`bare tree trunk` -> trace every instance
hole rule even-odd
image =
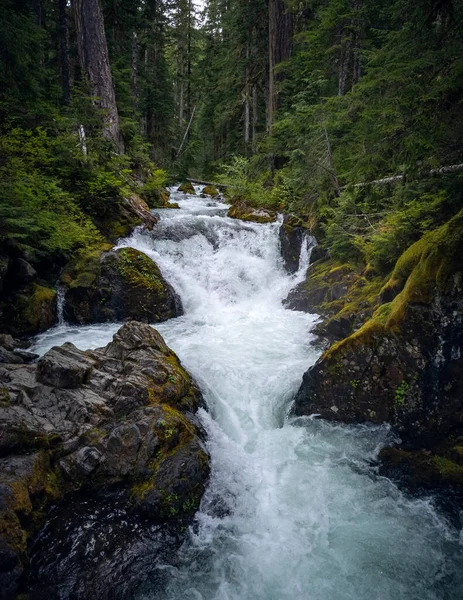
[[[350,55],[351,51],[351,45],[350,41],[346,39],[342,39],[341,44],[341,49],[339,63],[339,73],[338,92],[338,96],[342,96],[346,93],[348,73]]]
[[[135,117],[137,112],[138,98],[138,83],[137,79],[138,75],[138,39],[136,31],[133,31],[132,36],[131,59],[131,76],[130,83],[131,87],[132,103],[132,110]]]
[[[114,143],[119,151],[123,152],[123,144],[119,126],[119,119],[110,67],[106,37],[104,27],[103,15],[99,0],[74,0],[73,4],[74,8],[78,50],[81,66],[90,83],[97,107],[103,110],[103,136]]]
[[[292,49],[293,21],[292,14],[286,8],[284,0],[269,0],[268,8],[269,22],[269,32],[268,57],[269,69],[267,119],[267,128],[269,132],[272,127],[275,113],[278,108],[278,93],[276,83],[283,78],[282,73],[275,73],[275,68],[282,62],[290,58]]]
[[[252,90],[252,152],[255,153],[257,149],[257,134],[258,112],[258,94],[257,85],[253,83]]]
[[[58,21],[59,43],[59,47],[61,71],[62,99],[64,104],[67,105],[70,103],[71,93],[71,72],[69,54],[69,31],[67,9],[67,0],[59,0],[58,5]]]
[[[245,81],[244,104],[244,135],[245,151],[247,155],[250,139],[250,86],[249,77],[250,79],[249,70],[249,64],[250,52],[249,41],[246,45],[246,72]]]

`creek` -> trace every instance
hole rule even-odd
[[[260,225],[226,218],[226,206],[216,201],[175,194],[170,198],[182,208],[159,210],[161,220],[153,232],[137,231],[118,245],[136,248],[154,259],[181,297],[186,314],[155,326],[200,385],[209,409],[199,413],[208,434],[208,445],[212,460],[212,477],[193,527],[175,560],[160,561],[156,568],[162,576],[163,586],[145,586],[137,600],[214,600],[426,600],[463,598],[463,560],[461,533],[436,510],[432,498],[409,498],[389,480],[378,475],[375,460],[380,449],[395,440],[388,426],[345,426],[328,423],[313,417],[291,418],[290,404],[305,371],[320,356],[312,330],[317,316],[283,309],[282,300],[296,283],[302,280],[310,255],[304,246],[297,274],[286,274],[279,250],[279,223]],[[41,354],[54,345],[70,341],[82,349],[106,345],[120,324],[73,327],[62,323],[37,338],[34,350]]]

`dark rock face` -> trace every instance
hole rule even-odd
[[[100,322],[119,321],[131,319],[147,322],[160,322],[183,314],[181,302],[171,285],[166,282],[156,264],[144,254],[132,248],[124,248],[107,252],[100,251],[84,260],[70,265],[63,274],[63,282],[68,285],[65,297],[65,318],[72,323],[84,324]]]
[[[291,274],[296,272],[299,268],[299,263],[302,245],[308,234],[307,230],[302,226],[302,222],[298,219],[289,215],[285,215],[279,231],[279,237],[283,261],[287,272]],[[311,245],[315,245],[316,242],[314,238],[311,238]]]
[[[371,421],[376,423],[389,422],[397,428],[402,438],[417,446],[430,447],[463,426],[463,313],[461,256],[463,249],[463,216],[459,215],[412,246],[398,262],[385,289],[395,288],[396,295],[393,301],[378,308],[371,319],[357,332],[331,347],[305,375],[296,399],[295,410],[297,414],[317,413],[327,419],[349,422]]]
[[[158,333],[146,324],[130,322],[123,326],[105,348],[83,352],[69,343],[53,348],[35,364],[0,365],[0,521],[0,579],[7,598],[14,598],[24,574],[28,553],[27,534],[40,524],[42,512],[50,502],[66,497],[68,503],[78,490],[87,490],[86,496],[97,498],[102,494],[110,515],[112,502],[121,503],[132,520],[142,518],[159,523],[169,520],[184,522],[191,518],[198,506],[209,474],[209,459],[203,444],[201,427],[193,414],[202,403],[201,393]],[[87,588],[81,595],[59,597],[88,598]],[[34,558],[40,564],[40,555]]]

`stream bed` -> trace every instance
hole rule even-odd
[[[320,356],[312,332],[317,316],[283,309],[282,300],[304,276],[310,252],[303,247],[298,274],[286,274],[279,251],[279,223],[260,225],[226,218],[227,207],[217,201],[174,193],[170,198],[182,208],[158,210],[161,219],[153,232],[138,231],[118,245],[137,248],[154,259],[182,299],[185,315],[155,326],[200,385],[209,410],[199,413],[208,434],[208,445],[212,460],[212,476],[196,520],[175,561],[159,559],[155,568],[162,576],[163,586],[147,585],[136,594],[138,600],[399,600],[463,599],[463,568],[462,535],[435,508],[432,499],[414,499],[402,494],[392,482],[378,475],[375,460],[380,449],[395,439],[387,426],[341,426],[310,417],[293,419],[289,414],[290,404],[305,371]],[[121,324],[74,327],[63,323],[37,338],[34,350],[41,354],[54,345],[70,341],[82,349],[104,346]]]

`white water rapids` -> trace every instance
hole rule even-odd
[[[287,415],[290,402],[300,384],[303,373],[318,357],[310,331],[317,317],[284,309],[280,301],[303,275],[308,259],[295,277],[285,274],[280,256],[277,224],[248,224],[225,217],[222,204],[173,194],[182,209],[161,211],[161,221],[152,233],[137,232],[119,245],[135,247],[153,258],[182,298],[186,315],[156,326],[200,385],[210,410],[200,415],[207,430],[212,463],[212,477],[191,535],[175,565],[160,566],[169,581],[161,596],[149,589],[142,596],[143,600],[157,598],[203,600],[430,600],[463,598],[463,561],[460,535],[434,508],[431,500],[406,498],[388,479],[377,476],[372,463],[381,447],[393,439],[387,427],[346,427],[308,418],[291,419]],[[54,344],[71,341],[82,349],[106,345],[119,324],[78,327],[60,325],[38,338],[35,350],[42,353]]]

